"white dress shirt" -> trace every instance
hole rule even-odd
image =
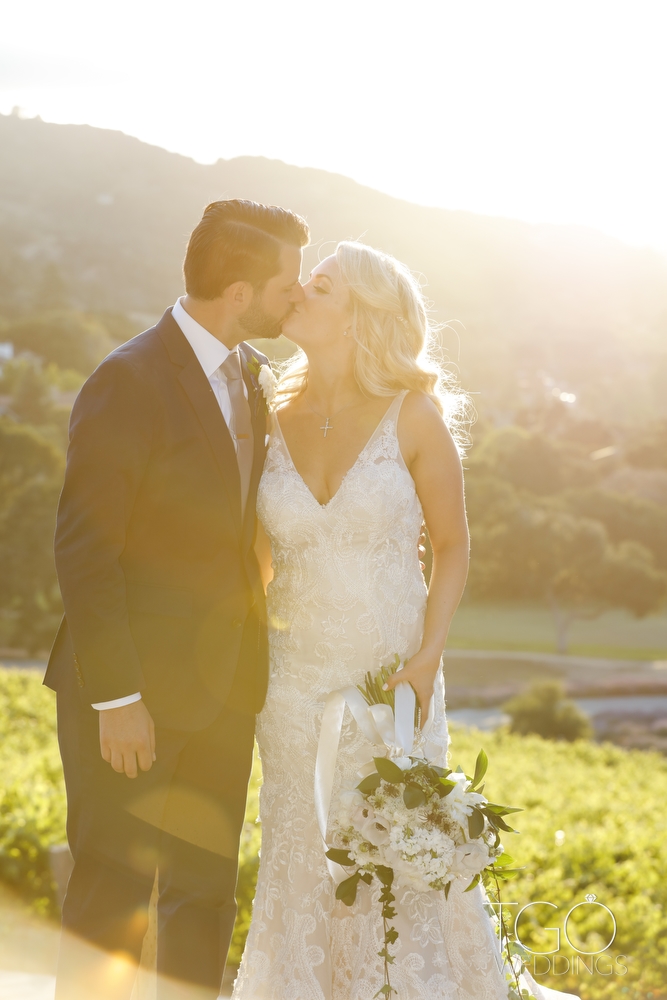
[[[226,424],[230,426],[232,415],[231,405],[226,378],[220,367],[231,353],[229,349],[186,312],[179,297],[172,310],[172,316],[188,341],[200,364],[213,390]],[[140,700],[142,695],[138,692],[112,701],[93,704],[93,708],[99,710],[107,710],[124,706]],[[247,388],[244,381],[244,389],[247,397]]]

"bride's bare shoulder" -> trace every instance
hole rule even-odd
[[[439,452],[458,456],[452,437],[441,412],[435,400],[427,394],[417,391],[409,391],[402,404],[398,425],[399,444],[408,464],[417,457],[420,452],[425,451],[433,455]]]

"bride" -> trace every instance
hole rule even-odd
[[[398,654],[407,664],[401,676],[416,692],[424,719],[433,704],[430,737],[445,763],[448,744],[441,656],[468,572],[468,540],[461,465],[455,437],[462,400],[428,354],[432,334],[421,290],[409,271],[393,258],[359,243],[344,242],[312,272],[303,300],[283,324],[283,332],[302,349],[281,380],[265,468],[258,495],[258,513],[263,530],[258,546],[268,580],[271,675],[267,700],[256,730],[265,778],[261,793],[262,852],[252,921],[233,1000],[371,1000],[383,984],[381,919],[372,888],[362,885],[353,908],[336,900],[315,813],[314,781],[320,722],[328,693],[359,682]],[[446,901],[443,892],[397,891],[397,941],[391,979],[399,1000],[507,1000],[507,987],[494,933],[479,887],[466,895],[456,882]],[[340,742],[334,791],[355,786],[366,740],[346,713]],[[419,562],[418,539],[425,520],[433,550],[433,569],[427,594]],[[529,981],[536,998],[552,994]]]

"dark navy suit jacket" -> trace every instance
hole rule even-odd
[[[55,546],[57,571],[66,612],[49,661],[45,683],[57,691],[67,671],[76,671],[83,699],[89,704],[112,700],[140,691],[156,723],[173,729],[196,730],[211,724],[224,704],[237,671],[242,671],[249,702],[258,711],[265,697],[268,672],[264,597],[253,547],[255,528],[255,500],[265,455],[266,411],[262,392],[246,364],[254,356],[266,364],[266,358],[244,343],[240,349],[253,421],[255,456],[245,518],[242,514],[240,480],[233,442],[213,391],[189,343],[168,310],[158,323],[109,355],[83,386],[72,411],[66,473],[58,513]]]

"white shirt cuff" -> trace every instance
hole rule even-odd
[[[92,704],[91,708],[101,711],[119,708],[136,702],[142,699],[141,693],[134,693],[134,694],[110,701],[100,703]]]

